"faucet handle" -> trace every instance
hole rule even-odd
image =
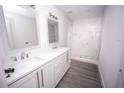
[[[31,53],[32,52],[28,52],[27,54],[26,52],[26,58],[29,58]]]
[[[21,56],[21,60],[24,60],[26,55],[26,53],[24,52],[22,52],[20,58]]]
[[[9,59],[12,59],[14,61],[18,61],[17,57],[15,56],[14,56]]]
[[[25,57],[23,56],[21,56],[21,60],[25,59]]]
[[[26,52],[22,52],[21,55],[21,60],[26,59],[24,58],[29,58],[29,56],[30,52],[24,53]]]
[[[29,54],[27,52],[26,57],[27,58],[29,58]]]

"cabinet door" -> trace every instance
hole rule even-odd
[[[57,58],[56,57],[55,68],[55,82],[56,86],[58,83],[62,78],[67,70],[66,66],[67,64],[66,63],[67,59],[66,61],[67,55],[67,53],[65,53],[61,55]]]
[[[38,71],[39,83],[39,87],[42,88],[44,87],[43,78],[43,69],[41,67]]]
[[[71,63],[70,58],[69,51],[64,54],[65,56],[63,58],[64,62],[63,60],[64,67],[63,65],[63,72],[65,73],[70,67]]]
[[[44,88],[54,88],[55,87],[54,80],[54,61],[51,62],[47,64],[43,67],[43,84]]]
[[[68,58],[67,53],[69,52],[66,52],[60,56],[57,58],[56,57],[55,68],[55,85],[57,85],[64,75],[69,68],[70,66],[70,62],[68,62]]]
[[[55,75],[54,76],[56,77],[54,78],[55,80],[54,79],[55,83],[56,86],[61,79],[63,75],[63,70],[62,72],[63,68],[63,62],[62,62],[59,60],[55,62],[57,62],[55,65]],[[59,61],[60,61],[60,62],[59,63]]]
[[[39,86],[38,72],[32,72],[32,73],[22,78],[14,83],[10,85],[9,86],[9,87],[14,88],[38,88]]]

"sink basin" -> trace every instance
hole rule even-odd
[[[20,64],[14,65],[10,68],[14,68],[15,70],[15,72],[11,74],[11,77],[9,78],[7,78],[7,82],[11,82],[12,81],[16,78],[18,78],[26,74],[27,73],[28,73],[35,70],[36,69],[44,63],[43,59],[40,57],[35,57],[28,59],[19,63]]]
[[[43,61],[43,58],[39,57],[34,57],[34,59],[41,61]]]
[[[39,57],[35,57],[28,59],[21,62],[20,63],[20,64],[14,66],[14,68],[18,68],[16,69],[20,68],[23,68],[23,70],[26,66],[26,68],[34,65],[40,64],[41,61],[43,61],[43,59]]]

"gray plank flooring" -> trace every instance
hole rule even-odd
[[[101,84],[98,70],[97,65],[84,62],[76,61],[77,60],[72,60],[70,69],[69,69],[62,79],[56,87],[57,88],[100,88],[102,87]]]

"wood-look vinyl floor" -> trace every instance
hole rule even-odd
[[[72,60],[70,69],[69,69],[62,79],[56,87],[59,88],[100,88],[102,87],[101,84],[98,70],[97,65],[84,62],[76,61],[77,60]]]

